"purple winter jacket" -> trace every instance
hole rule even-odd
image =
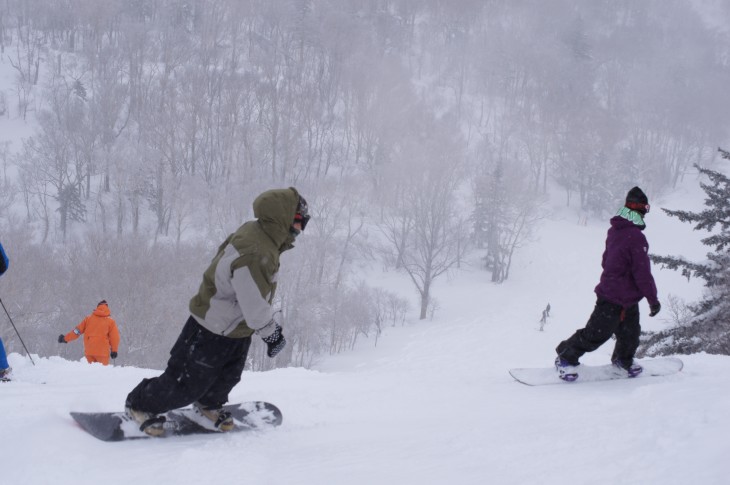
[[[621,305],[627,308],[639,302],[642,298],[646,297],[650,306],[658,303],[656,284],[651,273],[648,251],[648,242],[642,231],[642,227],[620,216],[615,216],[610,221],[611,226],[607,232],[606,248],[603,254],[602,263],[603,270],[599,283],[594,290],[597,296],[612,303]]]

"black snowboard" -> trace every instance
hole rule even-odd
[[[71,415],[80,426],[91,435],[103,441],[121,441],[129,439],[153,438],[139,429],[139,425],[128,417],[122,412],[109,412],[93,413],[71,412]],[[227,405],[223,407],[233,415],[235,423],[234,429],[225,433],[258,430],[276,427],[282,423],[283,417],[281,411],[273,404],[255,401],[243,403]],[[165,433],[161,437],[219,433],[224,433],[212,428],[211,423],[195,414],[191,408],[186,408],[171,411],[165,414],[166,420],[164,424]]]

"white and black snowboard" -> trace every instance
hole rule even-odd
[[[560,379],[554,366],[542,368],[517,368],[509,370],[510,375],[519,382],[531,386],[535,386],[551,384],[569,383]],[[573,383],[602,381],[620,379],[629,379],[628,373],[610,364],[596,366],[582,364],[577,367],[578,377]],[[677,373],[683,368],[683,363],[680,359],[673,357],[662,357],[653,359],[634,361],[643,367],[643,372],[633,379],[660,376],[665,376]]]
[[[128,417],[124,412],[107,412],[93,413],[71,412],[71,416],[86,432],[103,441],[121,441],[129,439],[152,438],[139,429],[139,425]],[[233,415],[235,425],[234,429],[225,433],[258,430],[272,428],[281,425],[283,417],[281,412],[275,405],[265,402],[256,401],[243,403],[227,405],[223,407]],[[164,432],[163,437],[199,434],[222,433],[198,415],[190,408],[184,408],[165,413]]]

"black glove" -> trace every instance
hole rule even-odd
[[[269,336],[261,339],[267,344],[267,353],[268,357],[272,358],[276,356],[286,345],[286,341],[283,335],[281,325],[276,324],[274,332]]]
[[[67,343],[65,339],[64,335],[60,334],[58,338],[58,343]]]
[[[653,317],[659,313],[661,309],[661,305],[658,301],[656,304],[652,305],[650,305],[650,311],[649,316],[652,317]]]
[[[112,359],[116,359],[118,354],[117,352],[113,351],[110,354],[110,355]]]

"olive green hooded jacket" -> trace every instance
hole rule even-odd
[[[194,318],[204,327],[214,333],[234,338],[244,338],[256,333],[264,339],[275,331],[275,323],[271,306],[275,293],[280,253],[293,247],[294,237],[290,232],[299,200],[299,195],[295,188],[269,190],[259,195],[253,203],[254,214],[257,220],[247,222],[221,244],[211,264],[204,273],[199,291],[190,301],[189,309]]]

